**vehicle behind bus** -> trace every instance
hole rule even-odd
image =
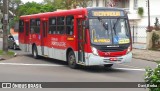
[[[129,24],[128,17],[124,10],[120,9],[112,8],[84,8],[80,9],[77,9],[51,12],[38,14],[22,16],[20,17],[19,28],[19,35],[20,47],[23,51],[32,53],[34,58],[38,58],[39,56],[43,56],[68,62],[68,65],[72,68],[77,68],[77,65],[91,66],[98,65],[103,65],[106,67],[111,67],[115,63],[121,63],[130,62],[132,58],[132,52],[131,54],[132,46],[130,28]]]

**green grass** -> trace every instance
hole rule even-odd
[[[15,53],[11,51],[8,51],[7,55],[13,56]],[[2,50],[0,50],[0,55],[4,55]]]
[[[160,48],[151,48],[148,50],[159,51]]]
[[[2,49],[1,51],[0,49],[0,55],[4,54],[3,53]]]
[[[160,60],[157,60],[156,63],[159,64],[160,64]]]

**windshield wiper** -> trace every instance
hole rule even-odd
[[[116,21],[113,26],[113,29],[116,36],[117,34],[115,28],[119,21],[121,17],[118,17]]]
[[[109,32],[108,27],[103,20],[99,17],[97,17],[99,21],[103,24],[103,26],[107,31],[108,32]]]

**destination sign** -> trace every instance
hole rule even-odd
[[[92,11],[92,16],[121,16],[121,12],[119,11]]]

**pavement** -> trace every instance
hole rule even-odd
[[[160,62],[160,51],[146,50],[148,49],[142,50],[144,49],[137,49],[133,48],[132,52],[133,54],[133,58],[146,60],[149,61],[153,61],[158,62],[156,61]]]
[[[147,45],[144,43],[133,43],[132,47],[133,45],[133,48],[138,49],[147,49]]]

